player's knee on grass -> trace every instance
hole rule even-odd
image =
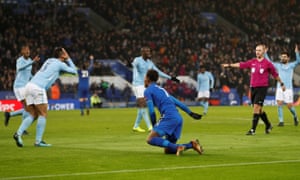
[[[146,106],[146,99],[144,98],[138,98],[137,101],[137,107],[141,108],[145,108]]]

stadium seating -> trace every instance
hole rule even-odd
[[[80,66],[91,52],[98,59],[119,59],[129,68],[133,58],[140,55],[140,46],[149,45],[152,49],[152,60],[166,73],[174,75],[185,75],[195,79],[198,71],[197,67],[202,64],[206,64],[214,75],[216,79],[216,89],[220,89],[223,85],[227,85],[231,88],[237,87],[237,80],[241,79],[245,87],[245,94],[247,94],[247,85],[249,84],[248,71],[232,70],[223,70],[218,64],[226,62],[233,62],[245,60],[255,55],[253,49],[256,43],[263,42],[269,46],[272,57],[276,58],[281,49],[286,49],[293,53],[295,43],[300,41],[298,20],[299,5],[296,1],[261,1],[256,3],[245,0],[238,1],[226,0],[217,2],[207,0],[195,1],[197,0],[179,1],[127,0],[121,1],[116,0],[102,1],[92,0],[83,2],[79,1],[65,0],[54,6],[55,1],[35,1],[25,0],[21,1],[5,0],[1,2],[0,13],[1,17],[0,28],[0,62],[1,66],[0,73],[0,90],[12,90],[12,84],[15,74],[15,60],[19,54],[20,45],[25,41],[29,43],[33,55],[39,54],[42,62],[51,55],[52,48],[58,45],[65,46],[73,59],[76,65]],[[88,15],[77,10],[78,6],[92,9],[116,28],[105,32],[100,32],[87,21]],[[218,21],[218,16],[222,16],[237,28],[224,28]],[[76,94],[76,84],[70,84],[62,89],[62,93]],[[95,76],[112,75],[111,71],[100,70],[93,72]],[[212,21],[205,18],[202,12],[213,12],[217,14]],[[193,94],[195,90],[187,86],[189,93],[179,93],[186,98],[192,98],[189,94]],[[41,64],[34,66],[34,72],[38,70]],[[185,64],[184,71],[180,64]],[[246,32],[246,37],[240,32]]]

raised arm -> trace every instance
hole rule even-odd
[[[265,52],[264,57],[269,61],[272,63],[273,63],[272,59],[271,59],[267,53],[268,52]]]
[[[240,67],[240,63],[224,63],[226,64],[222,64],[221,63],[222,67],[228,67],[239,68]]]
[[[88,69],[89,73],[92,71],[94,63],[94,57],[95,56],[91,55],[89,57],[90,60]]]
[[[209,72],[210,85],[210,89],[213,89],[214,85],[214,78],[211,72]]]
[[[178,83],[181,81],[175,77],[170,76],[166,74],[159,69],[153,64],[153,69],[157,71],[159,75],[159,76],[164,78],[169,79]]]
[[[298,45],[296,43],[295,49],[296,59],[296,63],[299,64],[300,62],[300,58]]]
[[[65,56],[66,59],[65,60],[66,63],[65,66],[62,67],[62,70],[69,73],[73,74],[77,74],[77,69],[75,65],[71,59],[69,55],[65,49],[63,47],[63,52]]]
[[[21,61],[17,61],[17,70],[19,71],[25,69],[29,66],[30,66],[34,63],[40,60],[40,57],[39,56],[35,56],[33,60]]]
[[[264,57],[269,61],[272,63],[273,63],[272,59],[270,58],[267,52],[268,52],[268,47],[265,46],[265,50]]]

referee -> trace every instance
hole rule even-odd
[[[255,133],[259,118],[261,118],[265,124],[265,133],[268,134],[272,131],[272,126],[268,118],[266,112],[262,111],[264,100],[266,96],[269,83],[269,73],[279,82],[281,87],[284,92],[285,90],[285,86],[278,74],[273,64],[264,57],[265,49],[265,45],[260,44],[257,45],[255,50],[256,52],[256,58],[250,59],[244,62],[240,62],[231,64],[222,64],[223,67],[231,67],[243,69],[247,68],[251,70],[250,86],[251,88],[251,101],[253,105],[253,115],[252,126],[250,130],[245,135],[255,135]]]

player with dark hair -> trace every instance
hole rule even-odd
[[[223,67],[231,67],[243,69],[247,68],[251,70],[251,77],[250,81],[251,91],[251,101],[253,105],[253,113],[252,128],[245,135],[255,135],[256,128],[258,124],[259,118],[261,118],[265,124],[265,133],[268,134],[272,131],[272,126],[268,118],[266,112],[263,111],[263,106],[264,100],[266,96],[269,83],[269,75],[271,74],[279,83],[283,91],[285,90],[284,84],[281,80],[276,69],[273,64],[264,57],[265,47],[262,43],[256,46],[256,58],[250,59],[244,62],[240,62],[232,64],[222,64]]]
[[[141,56],[135,58],[132,63],[133,69],[133,81],[132,79],[133,90],[137,100],[137,106],[138,108],[137,115],[133,129],[133,131],[140,132],[145,132],[145,130],[139,127],[141,121],[143,116],[145,121],[148,128],[148,131],[151,131],[152,127],[146,109],[146,105],[144,102],[144,89],[145,91],[144,83],[144,79],[146,74],[149,69],[153,69],[157,71],[160,77],[167,78],[165,79],[170,79],[176,82],[180,82],[179,81],[176,77],[172,77],[164,73],[157,68],[151,60],[151,51],[149,47],[142,47],[141,50]]]
[[[151,120],[155,125],[149,135],[147,139],[147,143],[151,145],[165,148],[165,153],[172,154],[176,154],[178,157],[184,150],[193,149],[200,154],[202,154],[203,150],[198,140],[193,140],[188,143],[184,144],[176,144],[181,135],[183,119],[179,113],[173,100],[170,96],[166,90],[156,84],[158,77],[158,72],[154,70],[149,70],[146,75],[144,82],[146,89],[144,93],[150,116]],[[156,123],[156,117],[154,107],[157,107],[160,113],[161,117],[158,123]]]
[[[89,96],[89,80],[90,74],[93,68],[94,61],[94,57],[95,56],[91,55],[89,57],[90,60],[88,68],[85,63],[84,63],[80,69],[78,69],[78,94],[80,106],[81,115],[83,116],[84,114],[84,110],[86,107],[86,114],[89,115],[89,111],[90,105],[88,100]]]
[[[25,86],[31,78],[32,76],[32,64],[40,60],[39,56],[35,56],[33,60],[30,57],[30,50],[29,46],[26,44],[21,46],[21,56],[17,59],[16,66],[16,75],[13,87],[14,93],[18,101],[19,101],[23,104],[23,108],[17,111],[9,112],[5,112],[5,126],[8,126],[10,118],[10,117],[20,115],[22,115],[22,119],[25,119],[29,114],[24,108],[26,109],[25,90]],[[27,131],[24,131],[24,134],[27,134]]]
[[[210,95],[210,90],[213,89],[214,85],[214,78],[211,72],[207,71],[205,66],[203,65],[201,66],[200,66],[198,75],[197,76],[197,89],[198,93],[197,96],[197,100],[199,103],[201,107],[202,105],[204,109],[203,113],[204,115],[207,114],[209,105],[209,102],[208,102]]]
[[[288,52],[281,52],[280,57],[280,62],[273,62],[268,55],[266,51],[265,56],[265,57],[273,63],[279,74],[279,76],[282,80],[285,86],[286,90],[282,92],[282,88],[280,88],[281,84],[277,83],[276,93],[275,98],[277,102],[278,112],[279,123],[278,126],[284,126],[283,113],[283,109],[282,107],[285,102],[289,110],[293,116],[294,121],[294,125],[297,126],[299,122],[298,119],[296,111],[293,105],[293,81],[292,83],[293,78],[293,74],[294,70],[299,63],[300,65],[300,58],[298,46],[296,45],[295,49],[296,57],[296,61],[292,62],[288,62],[290,61],[290,56]]]
[[[46,90],[54,83],[61,73],[77,74],[76,68],[65,49],[60,47],[59,48],[55,48],[54,53],[55,57],[47,59],[46,61],[39,70],[33,77],[25,86],[25,97],[27,105],[27,109],[30,114],[24,119],[16,132],[13,137],[18,147],[23,147],[23,141],[21,137],[22,133],[30,126],[35,118],[37,118],[36,133],[36,139],[34,145],[38,147],[47,147],[52,145],[44,142],[42,138],[45,130],[46,124],[46,119],[48,106],[48,102]]]

